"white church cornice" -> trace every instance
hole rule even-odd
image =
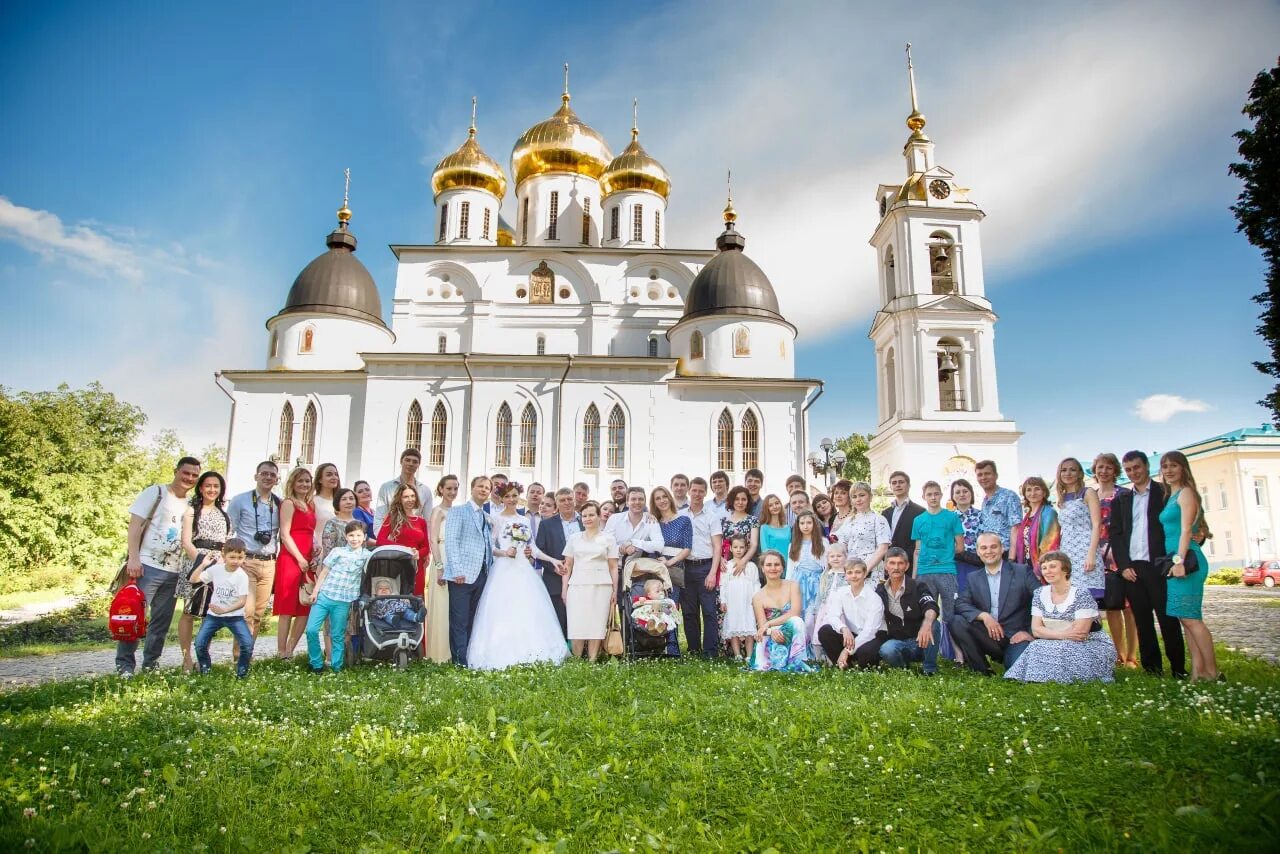
[[[404,260],[401,254],[435,256],[460,255],[486,259],[529,256],[552,258],[556,255],[578,255],[597,258],[682,258],[698,260],[704,263],[717,255],[718,250],[645,247],[596,247],[583,245],[571,246],[485,246],[418,244],[388,244],[389,248],[398,260]]]

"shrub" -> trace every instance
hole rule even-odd
[[[1223,586],[1240,584],[1243,570],[1240,568],[1221,568],[1210,573],[1206,580],[1206,584]]]

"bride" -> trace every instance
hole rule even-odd
[[[504,508],[491,516],[493,535],[492,551],[494,558],[477,610],[467,654],[470,669],[499,670],[513,665],[545,662],[560,663],[567,655],[566,643],[554,609],[542,581],[525,553],[525,547],[532,542],[532,528],[528,519],[515,511],[519,493],[515,484],[509,484],[496,497],[501,499]]]

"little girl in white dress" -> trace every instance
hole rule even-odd
[[[730,543],[730,559],[720,570],[720,606],[724,613],[722,635],[726,640],[736,660],[750,659],[754,650],[757,629],[751,597],[760,589],[759,572],[755,563],[744,559],[750,543],[744,536],[734,536]]]

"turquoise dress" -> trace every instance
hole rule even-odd
[[[813,668],[806,663],[808,648],[804,622],[800,616],[793,616],[774,628],[780,629],[784,639],[781,643],[774,640],[770,634],[766,634],[764,641],[756,644],[750,664],[749,669],[758,672],[776,671],[780,672],[807,673],[813,672]],[[769,620],[775,619],[787,613],[790,609],[790,602],[782,608],[765,608],[765,617]]]
[[[776,526],[761,524],[759,539],[759,554],[771,550],[775,550],[786,556],[790,549],[792,530],[790,526]],[[760,563],[758,554],[755,562]]]
[[[1186,619],[1202,619],[1202,603],[1208,563],[1199,545],[1193,539],[1188,550],[1195,555],[1198,566],[1197,571],[1180,578],[1171,576],[1167,578],[1167,603],[1166,610],[1169,616]],[[1175,555],[1181,536],[1181,509],[1176,500],[1180,491],[1170,497],[1159,516],[1165,535],[1165,551],[1170,556]]]

